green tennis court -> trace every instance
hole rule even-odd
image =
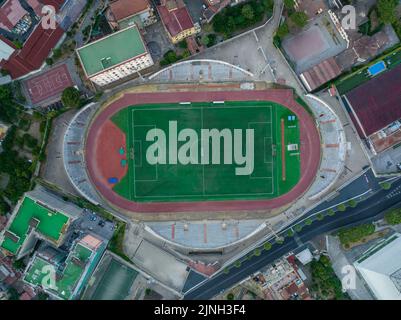
[[[298,119],[290,110],[279,104],[267,101],[234,102],[140,105],[128,107],[115,114],[111,120],[126,134],[128,172],[113,188],[116,193],[129,200],[142,202],[169,201],[193,201],[243,199],[268,199],[277,197],[291,190],[297,183],[300,177],[300,155],[299,150],[300,136]],[[151,163],[148,156],[150,148],[162,143],[157,139],[149,139],[149,134],[157,130],[166,133],[166,147],[164,153],[157,149],[157,163]],[[203,131],[215,130],[220,134],[217,145],[203,145],[204,138],[193,144],[188,129],[199,138],[203,136]],[[236,161],[247,154],[252,156],[252,163]],[[247,130],[253,131],[253,153],[248,148],[251,144],[251,136],[247,136]],[[173,156],[175,149],[178,153],[178,158]],[[187,162],[181,161],[183,155]],[[175,126],[176,132],[171,130]]]
[[[102,274],[101,278],[99,279],[95,289],[90,298],[92,300],[124,300],[128,295],[131,287],[138,274],[138,272],[131,268],[121,263],[114,259],[111,259],[106,269]]]

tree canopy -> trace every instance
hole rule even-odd
[[[69,87],[65,89],[64,90],[62,94],[61,100],[65,107],[70,108],[77,108],[80,104],[80,95],[81,95],[79,90],[73,87]]]

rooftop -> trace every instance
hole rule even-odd
[[[60,27],[53,29],[43,29],[41,23],[39,23],[26,42],[21,50],[15,51],[10,57],[8,61],[4,62],[2,66],[8,71],[9,71],[13,79],[23,76],[37,69],[39,69],[49,55],[52,49],[54,48],[61,38],[64,32]]]
[[[87,76],[91,76],[108,69],[114,66],[146,53],[147,51],[137,27],[134,26],[112,34],[78,49],[77,52],[87,75]]]
[[[53,210],[41,203],[30,198],[27,195],[23,200],[16,214],[8,228],[1,247],[14,254],[16,254],[24,242],[27,236],[33,228],[49,240],[56,242],[60,239],[61,235],[65,230],[65,228],[69,221],[69,217],[59,212]]]
[[[28,13],[21,5],[19,0],[8,0],[1,6],[0,11],[0,28],[7,29],[5,30],[11,31],[16,25],[24,16],[28,14]]]
[[[366,251],[355,263],[356,268],[370,287],[377,299],[382,300],[397,300],[401,299],[401,263],[400,259],[394,259],[394,257],[399,257],[401,253],[401,238],[399,234],[394,234],[391,237],[380,242]]]
[[[35,256],[29,265],[25,273],[24,281],[34,286],[43,286],[47,274],[42,271],[46,267],[54,268],[56,272],[56,282],[54,287],[45,287],[45,290],[61,299],[69,300],[75,298],[80,291],[80,290],[86,283],[85,281],[94,269],[106,245],[101,246],[102,250],[93,251],[87,247],[80,241],[78,241],[69,254],[64,264],[60,266],[56,266],[39,255],[35,255]]]
[[[173,2],[167,1],[165,6],[162,5],[157,7],[162,21],[170,35],[173,37],[186,30],[193,28],[194,26],[193,22],[186,7],[185,6],[179,7],[169,10],[168,5]]]
[[[122,20],[126,18],[142,12],[148,9],[149,5],[149,4],[148,0],[134,0],[136,1],[128,0],[115,0],[110,2],[110,9],[115,19],[118,21]]]
[[[401,118],[401,65],[396,67],[373,78],[364,84],[347,93],[346,96],[354,112],[358,119],[358,122],[366,135],[369,136],[384,128],[393,122]]]

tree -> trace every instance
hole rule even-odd
[[[66,108],[77,108],[80,104],[80,95],[81,95],[79,90],[73,87],[69,87],[65,89],[64,90],[62,94],[61,100],[63,104]]]
[[[377,4],[377,6],[379,17],[380,22],[381,22],[385,24],[392,24],[396,22],[397,20],[396,12],[396,8],[398,4],[398,0],[379,0]]]
[[[46,58],[45,62],[46,62],[47,65],[52,66],[54,64],[54,60],[51,58]]]
[[[253,8],[248,4],[247,4],[242,7],[241,14],[248,20],[253,20],[255,15],[254,12]]]
[[[234,265],[236,268],[240,268],[241,266],[241,260],[240,262],[239,260],[235,262]]]
[[[290,228],[287,232],[287,236],[289,237],[293,237],[294,233]]]
[[[298,232],[300,232],[302,230],[302,226],[299,224],[295,226],[294,229]]]
[[[387,213],[386,213],[384,217],[386,222],[391,225],[396,225],[401,223],[401,210],[399,209],[394,209]]]
[[[294,0],[284,0],[284,5],[286,9],[293,9],[294,7]]]
[[[389,190],[391,188],[391,184],[388,182],[382,182],[384,183],[380,183],[381,188],[385,190]]]
[[[308,19],[307,15],[303,12],[295,12],[290,15],[290,17],[291,21],[297,26],[301,28],[302,28],[305,26],[306,26]]]
[[[343,204],[339,204],[337,207],[337,208],[340,212],[344,212],[346,209],[346,205],[342,203]]]
[[[313,221],[309,218],[305,220],[305,224],[307,225],[311,225]]]
[[[328,215],[330,216],[334,216],[335,215],[335,211],[333,209],[329,209],[327,212]]]
[[[277,30],[276,35],[282,39],[289,34],[289,28],[287,23],[286,22],[279,26],[279,28]]]
[[[254,255],[256,256],[260,256],[261,254],[261,250],[257,248],[254,250]]]
[[[352,198],[349,202],[348,200],[348,205],[353,208],[355,208],[357,205],[357,201],[353,199]]]
[[[317,214],[317,218],[316,216],[317,220],[319,220],[320,221],[324,219],[324,215],[321,213]]]
[[[266,242],[265,244],[264,242],[263,248],[264,246],[264,250],[268,251],[269,250],[273,247],[272,246],[270,242]]]

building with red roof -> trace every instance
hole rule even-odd
[[[40,68],[53,49],[63,36],[64,32],[58,25],[55,29],[43,29],[42,25],[39,23],[25,43],[22,49],[14,51],[14,52],[7,61],[3,60],[0,65],[3,69],[7,70],[13,79],[21,77],[31,72]]]
[[[130,0],[112,0],[106,13],[107,19],[109,23],[113,29],[121,29],[129,27],[135,24],[140,28],[147,26],[157,21],[157,20],[154,14],[153,7],[150,5],[149,0],[138,0],[134,1]]]
[[[200,31],[199,26],[195,26],[189,13],[183,1],[181,0],[162,0],[160,5],[157,7],[160,17],[172,43],[177,43],[190,36],[195,34]]]

